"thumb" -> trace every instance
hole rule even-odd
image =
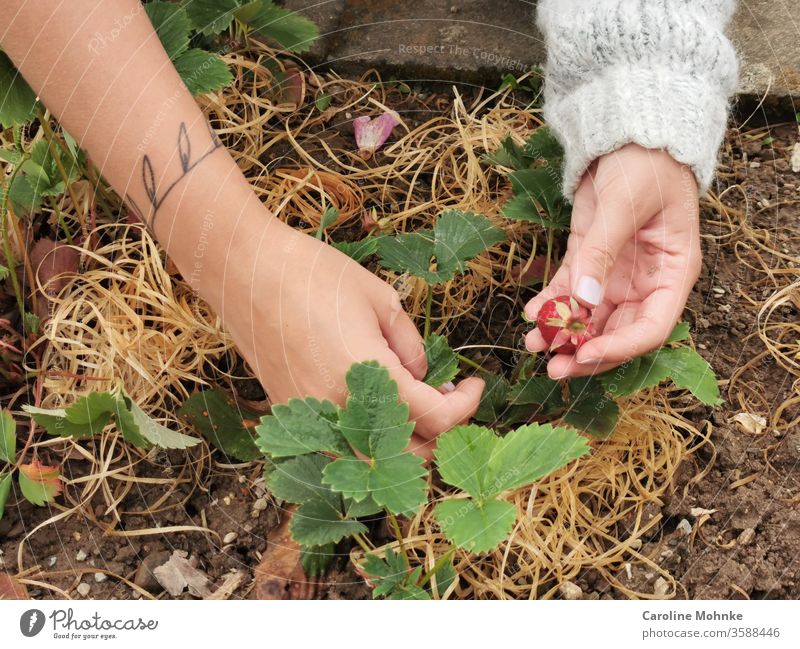
[[[573,296],[585,306],[593,308],[602,302],[606,285],[619,255],[626,243],[633,239],[637,229],[635,212],[632,200],[628,197],[604,197],[594,205],[595,214],[585,235],[578,240],[574,256],[570,264],[570,282]]]

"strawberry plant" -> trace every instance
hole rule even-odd
[[[413,430],[407,404],[399,402],[396,382],[375,361],[353,364],[346,378],[349,394],[344,408],[309,397],[278,405],[257,425],[257,444],[267,457],[266,481],[275,498],[299,505],[289,525],[294,539],[303,546],[306,571],[317,572],[325,565],[319,558],[333,556],[334,546],[347,537],[353,538],[365,552],[360,569],[376,587],[375,595],[417,599],[431,597],[425,587],[446,564],[452,549],[428,572],[411,565],[415,558],[403,551],[403,537],[396,517],[413,515],[428,499],[430,477],[422,459],[406,450]],[[442,480],[459,491],[436,505],[433,513],[445,535],[455,547],[474,552],[487,552],[503,541],[516,520],[516,508],[501,498],[503,493],[538,479],[589,452],[587,440],[572,429],[532,423],[518,428],[502,438],[483,426],[459,426],[439,437],[435,462]],[[378,515],[387,515],[397,536],[399,554],[387,548],[382,559],[366,539],[368,521]]]

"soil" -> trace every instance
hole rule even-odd
[[[679,578],[684,598],[800,598],[800,471],[800,429],[776,435],[769,427],[760,435],[746,433],[731,419],[735,413],[747,411],[767,417],[791,395],[793,378],[766,356],[747,370],[725,394],[726,405],[716,410],[702,408],[690,414],[697,424],[710,428],[716,456],[707,445],[675,475],[675,491],[650,513],[664,517],[640,551]],[[115,529],[129,534],[137,530],[175,526],[205,527],[213,532],[174,531],[127,537],[104,535],[103,525],[111,522],[99,501],[84,505],[89,515],[76,514],[38,531],[24,542],[24,568],[38,565],[45,571],[37,577],[72,597],[81,597],[76,589],[81,582],[90,586],[87,598],[129,599],[142,596],[126,582],[148,584],[141,568],[144,561],[164,560],[173,550],[185,550],[216,585],[232,570],[245,571],[247,577],[231,598],[248,598],[252,589],[252,574],[281,515],[258,482],[259,467],[251,465],[250,473],[215,467],[191,482],[205,488],[182,485],[167,495],[156,514],[135,514],[159,498],[161,486],[153,485],[131,490],[118,509],[128,513]],[[727,379],[764,349],[755,332],[758,305],[774,291],[751,252],[743,250],[728,228],[714,223],[718,216],[706,205],[703,216],[705,259],[702,276],[689,299],[685,317],[691,324],[695,342],[722,379]],[[745,131],[731,129],[721,156],[720,190],[736,185],[740,188],[725,195],[725,205],[746,212],[750,227],[768,232],[773,245],[800,259],[800,240],[795,234],[800,218],[800,175],[791,172],[788,160],[798,136],[796,124],[788,125]],[[58,511],[15,500],[12,494],[0,525],[0,570],[17,573],[17,550],[28,532]],[[350,568],[346,551],[336,561],[318,597],[332,599],[369,598],[369,590]],[[589,600],[621,596],[588,572],[575,581]],[[634,590],[653,592],[657,577],[642,567],[633,567],[628,584]],[[163,476],[187,460],[164,453],[160,464],[147,465],[139,475]],[[63,471],[72,476],[85,475],[90,468],[84,459],[67,459]],[[498,332],[511,347],[519,340],[522,325],[513,324]],[[60,591],[31,587],[28,591],[33,598],[61,597]],[[698,530],[697,507],[713,511]],[[514,322],[510,311],[507,318],[493,312],[492,322]],[[799,415],[796,407],[783,411],[787,423]],[[257,384],[246,398],[264,398]],[[781,316],[797,321],[798,312],[788,309]],[[108,579],[97,581],[97,571],[112,573]],[[776,266],[785,262],[764,257],[765,264]],[[345,126],[336,137],[353,138]],[[700,481],[692,480],[703,468],[709,471]],[[226,544],[221,540],[233,532],[237,537]],[[501,365],[512,359],[498,358]]]

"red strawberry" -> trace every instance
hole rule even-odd
[[[575,352],[583,343],[594,337],[595,333],[591,320],[591,312],[569,296],[559,296],[544,303],[537,316],[537,325],[544,339],[550,346],[550,351],[556,353],[570,354]]]

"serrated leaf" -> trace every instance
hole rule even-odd
[[[546,160],[552,164],[557,164],[564,156],[564,150],[552,131],[549,127],[543,126],[536,129],[532,135],[527,139],[523,149],[523,154],[532,160],[542,159]]]
[[[561,171],[556,167],[547,165],[533,169],[524,169],[512,172],[508,174],[515,197],[504,206],[503,214],[508,218],[513,218],[539,222],[548,227],[556,229],[569,229],[570,214],[561,191]],[[545,212],[546,216],[541,215],[535,208],[532,210],[526,206],[525,200],[539,204]]]
[[[12,485],[13,477],[13,473],[9,472],[4,474],[0,474],[0,521],[2,519],[6,502]]]
[[[590,449],[586,439],[569,428],[563,427],[554,427],[549,424],[530,424],[518,428],[497,441],[488,463],[489,478],[487,495],[493,496],[538,480],[554,472],[572,461],[589,453]]]
[[[183,418],[211,444],[228,456],[244,462],[252,461],[260,457],[261,453],[256,444],[251,430],[244,425],[244,420],[258,420],[259,415],[239,407],[221,390],[213,389],[199,392],[189,397],[178,410],[179,417]]]
[[[208,36],[219,34],[230,26],[233,19],[234,12],[239,6],[239,2],[235,0],[191,0],[185,4],[185,9],[191,24],[192,28]]]
[[[352,242],[347,241],[341,242],[335,242],[331,244],[334,248],[347,255],[360,264],[369,257],[376,254],[378,250],[378,244],[380,237],[372,237]]]
[[[349,391],[346,407],[339,411],[338,427],[351,446],[369,457],[377,460],[395,457],[404,452],[410,440],[415,425],[409,421],[409,406],[399,401],[398,391],[396,382],[390,378],[388,370],[374,361],[354,364],[346,374],[346,381]]]
[[[453,209],[445,211],[437,220],[433,230],[426,230],[382,238],[378,246],[382,267],[401,272],[407,272],[423,279],[430,284],[438,284],[451,280],[457,272],[466,271],[466,263],[493,245],[505,239],[504,232],[492,224],[486,217]],[[435,260],[435,270],[431,265]]]
[[[714,406],[722,403],[716,376],[707,361],[695,351],[688,347],[680,347],[675,349],[661,350],[660,354],[669,353],[666,361],[671,369],[672,382],[678,387],[687,389],[704,404]]]
[[[442,336],[434,334],[429,336],[425,343],[425,348],[428,370],[425,379],[425,383],[434,387],[438,387],[453,380],[458,372],[458,359],[456,354],[450,347],[446,338]]]
[[[0,264],[0,282],[1,282],[7,279],[10,271],[9,271],[8,267],[4,266],[5,265]]]
[[[306,454],[289,459],[280,463],[271,471],[266,479],[267,486],[276,497],[291,503],[301,504],[315,500],[323,500],[336,509],[341,503],[340,495],[333,493],[329,487],[322,482],[323,470],[332,460],[322,455],[312,454]]]
[[[174,63],[176,69],[190,92],[194,95],[212,92],[225,87],[232,82],[233,77],[227,64],[217,55],[198,48],[190,48],[175,58]]]
[[[34,117],[37,103],[35,94],[11,61],[5,53],[0,52],[0,125],[5,129],[29,121]]]
[[[34,505],[41,506],[52,501],[61,492],[62,488],[58,467],[42,465],[39,461],[35,460],[28,464],[20,465],[18,475],[19,486],[24,497]]]
[[[452,209],[443,212],[436,222],[434,229],[434,255],[437,261],[438,270],[450,270],[454,273],[466,271],[466,261],[471,260],[495,244],[505,240],[505,232],[494,225],[485,217],[468,212]]]
[[[74,424],[89,424],[96,421],[105,414],[111,415],[116,413],[118,408],[118,398],[108,392],[92,392],[81,397],[71,405],[64,410],[65,416],[68,421]]]
[[[485,374],[481,377],[485,380],[485,386],[479,404],[477,411],[473,417],[476,421],[493,424],[501,418],[507,405],[507,399],[510,386],[508,382],[504,377],[493,374]]]
[[[333,425],[336,415],[336,408],[330,401],[321,401],[310,397],[303,400],[297,399],[290,399],[287,404],[273,406],[271,415],[266,415],[261,418],[261,423],[255,428],[258,435],[256,443],[260,450],[276,458],[319,452],[329,452],[341,455],[351,453],[339,430]]]
[[[88,438],[101,431],[110,420],[113,412],[107,411],[99,412],[95,420],[85,423],[74,423],[68,420],[66,409],[48,409],[24,405],[22,409],[30,414],[36,423],[45,428],[49,434],[63,437],[80,438]],[[72,415],[80,417],[80,410],[74,410]],[[73,405],[79,405],[80,401]]]
[[[488,552],[501,543],[509,534],[516,520],[516,508],[510,503],[498,500],[488,500],[480,505],[471,499],[448,499],[438,503],[434,509],[434,516],[446,537],[458,547],[474,553]]]
[[[510,134],[502,140],[500,146],[494,152],[485,154],[483,160],[489,163],[517,170],[530,166],[531,160],[525,156],[521,147],[516,144]]]
[[[338,542],[345,537],[367,532],[367,527],[360,522],[344,519],[341,512],[325,500],[314,500],[302,504],[293,515],[290,525],[290,529],[294,540],[302,545],[315,546]]]
[[[563,417],[564,421],[598,438],[607,438],[613,432],[619,417],[619,409],[613,398],[606,394],[602,384],[596,377],[580,377],[569,380],[569,397],[568,408]]]
[[[402,584],[395,589],[388,598],[391,600],[430,600],[431,598],[430,594],[421,587],[414,583],[413,579],[414,575],[412,573],[412,576],[407,583]]]
[[[689,325],[685,322],[679,322],[674,328],[667,340],[665,344],[680,342],[688,340],[690,336]]]
[[[318,577],[324,574],[335,557],[335,544],[330,543],[320,546],[301,546],[300,551],[300,562],[307,577]]]
[[[361,568],[367,576],[367,580],[373,587],[373,598],[388,596],[400,586],[405,583],[409,576],[407,564],[402,554],[395,552],[392,548],[387,548],[383,559],[372,553],[366,553]]]
[[[370,496],[380,505],[397,515],[414,514],[427,499],[427,483],[423,478],[427,473],[423,466],[423,459],[410,453],[404,453],[393,457],[374,460],[368,463],[355,458],[341,458],[326,466],[323,472],[323,482],[330,485],[333,489],[356,501],[361,501]]]
[[[174,61],[180,55],[187,50],[189,43],[189,35],[191,28],[191,24],[184,8],[175,4],[160,1],[145,3],[144,8],[160,40],[170,59]]]
[[[118,410],[116,413],[116,421],[118,430],[122,433],[123,438],[129,443],[138,448],[144,449],[148,449],[153,445],[140,432],[139,426],[127,405],[120,397]]]
[[[319,36],[319,31],[315,23],[298,13],[279,7],[267,0],[256,0],[245,5],[235,12],[238,18],[263,35],[275,40],[284,48],[292,52],[304,52],[310,49],[314,42]]]
[[[13,464],[16,460],[16,423],[12,416],[8,411],[0,410],[0,461],[4,461]]]
[[[321,112],[323,112],[331,105],[332,99],[331,95],[327,94],[322,94],[315,99],[315,107]]]
[[[186,449],[195,446],[200,443],[200,439],[188,436],[172,430],[154,420],[126,395],[125,402],[138,428],[140,434],[150,443],[160,448],[167,449]]]
[[[454,428],[438,437],[436,449],[434,453],[439,473],[445,482],[466,492],[476,499],[483,499],[491,489],[487,485],[489,461],[498,439],[494,433],[485,427],[474,425],[462,425]]]
[[[541,414],[548,415],[564,407],[561,391],[561,384],[545,376],[532,376],[519,382],[510,388],[508,396],[509,405],[542,405]]]
[[[439,597],[441,597],[458,577],[456,570],[451,560],[444,563],[434,575],[432,576],[431,585]]]

